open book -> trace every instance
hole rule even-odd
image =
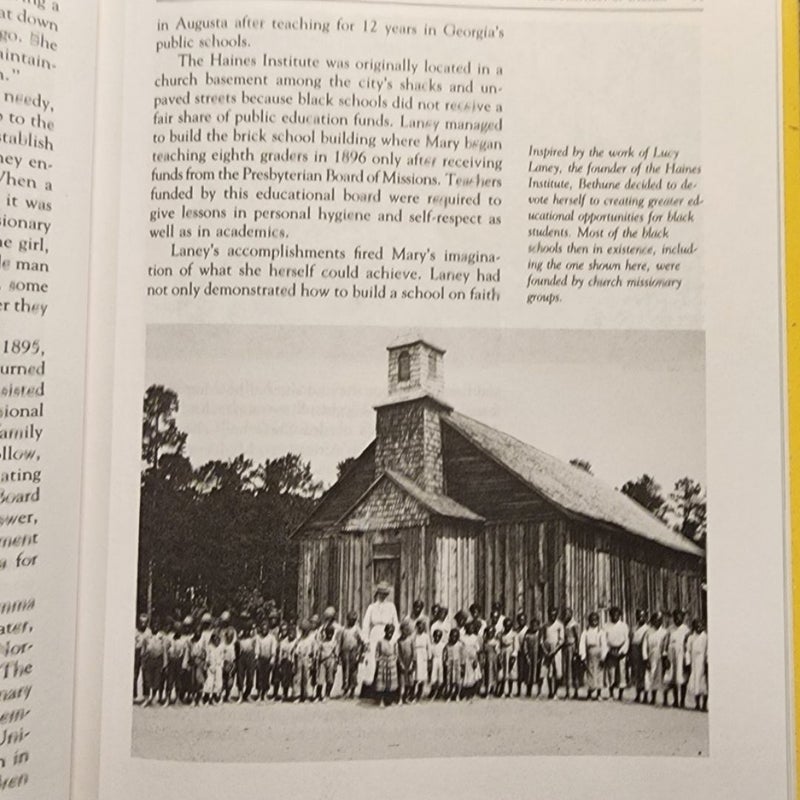
[[[0,0],[0,398],[0,795],[19,798],[330,797],[788,797],[794,790],[784,402],[778,3],[737,0],[537,0],[467,2],[200,0]]]

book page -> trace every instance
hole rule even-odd
[[[68,4],[47,0],[7,0],[0,4],[0,275],[0,603],[0,794],[16,798],[69,797],[76,621],[78,543],[84,415],[84,394],[94,97],[95,3]]]
[[[103,0],[98,13],[97,55],[92,198],[91,256],[87,336],[91,345],[87,349],[85,419],[92,421],[84,430],[84,448],[75,685],[71,797],[96,797],[99,774],[99,737],[102,676],[102,652],[108,536],[108,492],[111,427],[110,419],[115,310],[114,295],[115,291],[119,200],[119,175],[121,168],[121,90],[123,9],[120,0]]]
[[[597,3],[165,2],[129,4],[126,20],[119,262],[99,797],[277,791],[302,796],[611,796],[787,796],[791,785],[788,747],[777,176],[776,8],[744,2],[711,8],[700,1]],[[758,658],[743,655],[743,631],[751,631]]]

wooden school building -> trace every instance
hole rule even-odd
[[[506,614],[521,612],[543,620],[549,607],[571,607],[582,623],[590,611],[599,610],[603,619],[609,607],[617,605],[631,622],[636,608],[665,611],[683,607],[691,617],[704,613],[705,552],[627,497],[585,471],[487,425],[459,413],[443,400],[443,350],[422,339],[401,341],[388,348],[388,397],[376,407],[376,436],[293,535],[299,547],[298,614],[306,617],[332,603],[343,614],[354,609],[360,616],[372,600],[375,583],[388,581],[401,617],[419,597],[429,610],[434,601],[449,607],[451,615],[477,601],[487,613],[494,599],[502,601]]]

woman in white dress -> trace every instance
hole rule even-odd
[[[685,662],[690,671],[688,682],[688,692],[694,696],[696,709],[705,711],[707,707],[708,684],[707,678],[708,638],[701,620],[694,620],[692,627],[692,633],[687,637],[686,644]]]
[[[374,682],[376,662],[375,654],[377,643],[384,637],[384,629],[387,624],[395,625],[395,638],[399,627],[399,622],[397,610],[395,604],[388,599],[390,588],[385,582],[381,582],[376,587],[373,601],[367,608],[362,621],[362,636],[367,645],[365,656],[364,683],[370,685]]]
[[[588,614],[588,626],[581,634],[579,641],[579,656],[584,665],[588,700],[599,700],[602,692],[604,680],[604,672],[603,667],[608,651],[606,633],[599,625],[599,615],[595,612]]]
[[[651,618],[650,626],[643,639],[642,646],[642,654],[646,665],[645,688],[649,693],[651,705],[655,704],[657,692],[662,692],[664,705],[667,704],[665,689],[664,673],[667,656],[668,631],[663,627],[663,616],[659,613],[654,613]]]

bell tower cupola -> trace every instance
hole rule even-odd
[[[378,473],[390,469],[403,474],[427,491],[442,493],[444,489],[440,416],[453,410],[441,397],[444,389],[444,350],[421,337],[410,336],[399,340],[388,347],[388,398],[376,406],[376,469]]]

